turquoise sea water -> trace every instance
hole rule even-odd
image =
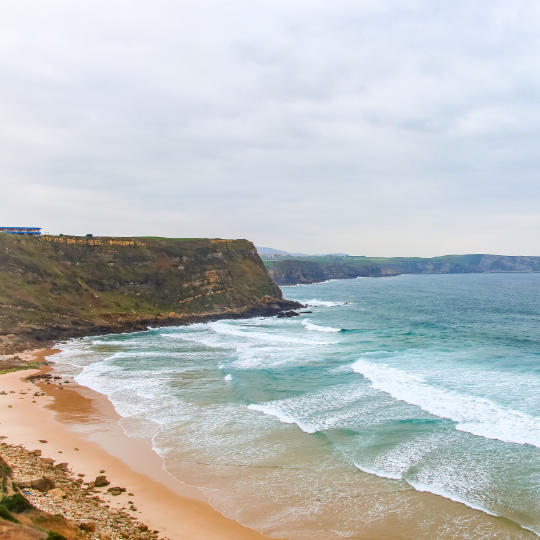
[[[388,520],[414,532],[402,537],[479,538],[520,538],[540,529],[540,274],[471,274],[406,276],[332,281],[321,284],[283,288],[284,296],[308,304],[301,317],[230,320],[128,334],[73,340],[56,359],[59,370],[109,397],[122,417],[123,428],[132,436],[150,439],[171,474],[201,488],[212,504],[230,516],[270,534],[299,538],[358,537]],[[504,537],[486,514],[501,516],[523,527]],[[429,492],[445,497],[439,506],[420,492]]]

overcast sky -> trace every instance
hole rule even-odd
[[[432,255],[473,252],[540,255],[540,2],[512,0],[462,1],[370,0],[151,0],[0,0],[0,225],[38,225],[53,233],[248,238],[258,244],[293,251],[385,255]]]

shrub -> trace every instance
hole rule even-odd
[[[46,540],[67,540],[67,538],[60,534],[52,531],[49,531]]]
[[[23,496],[19,492],[11,496],[2,498],[0,501],[0,505],[4,506],[8,510],[12,512],[19,513],[33,508],[32,504]]]

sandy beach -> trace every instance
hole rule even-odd
[[[159,531],[159,537],[174,540],[185,538],[194,539],[209,539],[254,540],[266,537],[225,517],[206,503],[196,489],[180,484],[163,470],[160,458],[153,452],[149,444],[127,437],[122,431],[117,421],[119,417],[110,403],[104,396],[70,382],[51,379],[25,380],[30,376],[50,372],[51,368],[46,366],[40,370],[23,370],[0,375],[0,405],[1,409],[0,434],[7,445],[21,445],[28,450],[40,450],[42,457],[61,462],[67,462],[71,470],[86,482],[104,474],[111,485],[125,488],[125,492],[115,496],[107,492],[106,487],[96,490],[103,501],[113,510],[124,509],[152,530]],[[36,506],[52,513],[55,504],[44,494],[33,501]],[[24,352],[24,360],[43,360],[55,350]]]

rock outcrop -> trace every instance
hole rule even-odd
[[[246,240],[142,238],[94,238],[63,236],[48,236],[29,238],[0,234],[0,354],[12,353],[25,348],[42,346],[50,341],[83,335],[142,330],[149,326],[180,324],[210,320],[275,314],[285,309],[295,309],[299,304],[282,299],[280,290],[269,277],[252,243]]]

